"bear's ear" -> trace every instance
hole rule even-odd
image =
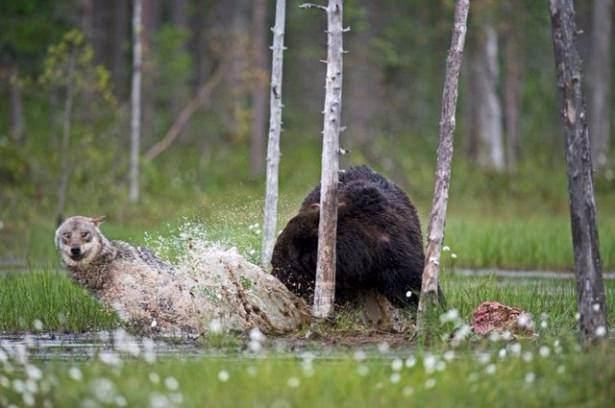
[[[96,226],[97,227],[105,221],[106,216],[97,216],[99,217],[94,217],[90,218],[90,222]]]
[[[320,209],[320,204],[318,203],[314,203],[310,205],[309,208],[311,210],[319,211]]]

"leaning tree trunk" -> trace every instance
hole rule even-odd
[[[328,318],[333,311],[335,296],[336,251],[337,219],[337,191],[339,164],[339,141],[342,101],[343,53],[343,0],[329,0],[327,7],[310,4],[305,4],[301,7],[308,8],[315,7],[325,10],[327,14],[327,32],[328,42],[324,113],[322,165],[321,174],[320,212],[316,275],[314,296],[313,315],[317,318]]]
[[[607,327],[605,296],[600,259],[592,174],[591,155],[588,129],[582,90],[582,63],[576,45],[576,37],[575,12],[572,0],[550,0],[550,8],[557,80],[557,84],[561,97],[561,116],[564,128],[571,217],[572,234],[577,285],[577,299],[580,316],[580,327],[583,340],[587,342],[606,336]]]
[[[454,22],[451,45],[448,53],[442,101],[439,142],[437,153],[437,163],[436,176],[430,221],[428,229],[428,239],[417,318],[417,327],[420,331],[425,325],[425,313],[439,302],[438,281],[440,255],[444,235],[453,150],[453,135],[455,128],[455,117],[458,92],[458,84],[467,27],[467,18],[469,10],[469,0],[458,0],[455,5]]]
[[[590,88],[589,108],[589,122],[591,133],[591,147],[593,167],[597,170],[604,169],[608,160],[610,131],[610,111],[609,96],[612,67],[610,63],[610,58],[612,31],[613,0],[593,0],[593,10],[591,40],[591,55],[588,66],[588,76]]]
[[[141,20],[142,16],[142,5],[141,0],[134,0],[133,21],[133,68],[131,98],[131,143],[129,184],[129,201],[133,203],[139,201],[139,159],[141,124],[141,78],[142,56],[142,24]]]
[[[282,91],[283,61],[286,0],[276,0],[275,24],[273,30],[272,63],[270,94],[270,117],[267,153],[266,180],[266,190],[264,214],[261,262],[263,268],[268,269],[270,265],[276,233],[278,194],[278,183],[280,152],[280,136],[282,124]]]

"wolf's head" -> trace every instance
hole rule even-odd
[[[67,266],[84,266],[89,264],[100,256],[105,247],[106,239],[102,234],[98,227],[103,221],[104,217],[93,218],[80,216],[75,216],[67,219],[57,228],[55,235],[55,241],[56,245],[59,250],[63,260]]]

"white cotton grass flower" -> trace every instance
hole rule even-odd
[[[389,343],[385,341],[384,342],[380,342],[377,347],[378,351],[383,354],[387,353],[389,351],[390,347]]]
[[[519,314],[517,321],[517,325],[521,328],[530,330],[533,329],[534,324],[533,323],[532,317],[529,313],[523,312]]]
[[[528,363],[532,361],[533,360],[533,356],[532,352],[528,351],[527,351],[522,354],[522,359],[526,362]]]
[[[169,400],[167,396],[157,392],[155,392],[150,395],[150,405],[149,403],[150,408],[166,408],[170,406],[171,405]]]
[[[368,375],[369,371],[369,369],[367,365],[362,364],[357,367],[357,372],[360,376],[364,377]]]
[[[548,324],[546,320],[542,320],[544,321],[541,321],[540,326],[542,329],[546,329],[548,326]]]
[[[44,327],[44,326],[41,320],[37,319],[35,319],[33,323],[33,328],[37,331],[42,331]]]
[[[480,364],[485,365],[491,361],[491,357],[490,353],[484,352],[478,352],[477,354],[477,358]]]
[[[287,386],[291,388],[297,388],[300,386],[300,382],[299,378],[295,377],[290,377],[287,382]]]
[[[156,384],[158,384],[160,381],[160,377],[157,373],[153,372],[150,372],[148,376],[149,379],[151,383]]]
[[[104,404],[111,404],[113,401],[116,394],[115,389],[115,384],[110,380],[106,378],[95,378],[90,383],[90,390],[95,398],[100,402]]]
[[[503,348],[498,351],[498,357],[501,359],[503,359],[507,357],[507,352],[506,348]]]
[[[487,365],[485,369],[485,373],[491,375],[495,374],[496,370],[496,365],[492,363],[488,365]]]
[[[81,371],[78,367],[74,366],[70,368],[69,367],[68,373],[70,378],[75,381],[80,381],[83,379],[83,375]]]
[[[405,361],[405,365],[407,368],[411,368],[415,366],[417,361],[415,357],[413,356],[409,356]]]
[[[455,357],[455,352],[452,350],[447,350],[443,355],[444,360],[449,362],[453,360]]]
[[[405,397],[408,397],[413,395],[414,393],[414,388],[410,386],[407,386],[403,388],[402,393]]]
[[[598,303],[594,303],[592,306],[593,311],[595,312],[599,312],[600,310],[600,304]]]
[[[456,253],[452,253],[451,256],[452,259],[457,259],[458,255]]]
[[[211,334],[218,334],[222,333],[222,324],[220,320],[218,319],[212,319],[209,323],[208,327]]]
[[[164,382],[166,388],[171,391],[176,391],[179,387],[179,383],[177,379],[173,377],[167,377]]]
[[[450,251],[450,247],[446,245],[445,244],[442,248],[443,253],[444,252],[446,252]]]
[[[170,401],[176,405],[179,406],[181,406],[184,400],[183,398],[183,394],[178,392],[174,393],[172,393],[168,394],[169,401]]]
[[[25,366],[25,368],[26,374],[28,378],[37,381],[43,378],[43,374],[41,370],[41,369],[31,364],[29,364]]]
[[[399,383],[400,379],[401,381],[401,376],[399,372],[395,372],[391,374],[390,378],[390,382],[394,384]]]
[[[423,359],[423,366],[426,373],[429,374],[433,373],[435,371],[438,360],[436,356],[430,354],[426,354]]]
[[[127,406],[127,402],[125,398],[121,395],[117,395],[114,399],[114,404],[118,407],[125,407]]]
[[[403,362],[400,358],[396,358],[392,361],[391,366],[392,370],[395,371],[399,371],[402,369],[403,365]]]
[[[363,350],[359,349],[356,352],[355,350],[354,356],[353,356],[356,361],[361,361],[365,360],[366,356],[366,354]]]
[[[433,388],[436,384],[436,380],[434,378],[430,378],[426,380],[425,384],[425,388],[429,389]]]
[[[515,342],[509,346],[511,353],[512,354],[516,356],[520,355],[522,348],[521,344],[517,342]]]
[[[539,353],[541,357],[545,358],[549,357],[551,351],[549,347],[544,345],[539,348]]]
[[[441,324],[444,324],[450,322],[456,322],[459,318],[459,313],[457,309],[454,308],[449,310],[440,316],[440,320]]]
[[[605,326],[598,326],[595,331],[595,335],[598,337],[605,337],[607,331],[606,330]]]
[[[536,378],[536,377],[535,373],[531,372],[528,372],[525,376],[525,383],[530,384],[534,382]]]
[[[556,371],[557,371],[558,374],[564,374],[566,370],[565,366],[563,365],[559,365],[561,366],[558,366]]]
[[[110,366],[119,367],[122,363],[120,356],[116,353],[112,351],[101,351],[99,355],[99,358],[101,362],[105,364]]]
[[[230,374],[225,370],[221,370],[218,374],[217,376],[219,381],[222,382],[227,382],[230,378]]]
[[[156,361],[155,343],[153,339],[148,338],[144,338],[142,341],[143,354],[143,358],[147,363],[152,364]]]
[[[405,295],[407,297],[405,298],[410,298],[412,295],[413,294],[412,291],[407,291]]]

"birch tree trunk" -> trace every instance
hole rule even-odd
[[[252,123],[250,147],[250,155],[251,173],[254,178],[262,173],[264,165],[263,160],[264,153],[265,133],[266,97],[266,79],[267,75],[266,52],[266,30],[267,8],[266,0],[254,0],[252,6],[252,25],[253,57],[254,67],[256,74],[252,85]]]
[[[520,139],[521,135],[520,122],[521,96],[523,83],[524,65],[525,56],[519,45],[525,40],[522,30],[523,12],[522,8],[516,7],[516,3],[510,1],[505,3],[505,7],[504,11],[508,13],[510,21],[506,23],[505,33],[506,37],[505,50],[505,65],[506,69],[504,83],[504,119],[506,139],[506,164],[509,172],[513,172],[516,170],[520,152]]]
[[[11,118],[10,125],[10,133],[13,140],[18,144],[24,142],[25,127],[24,122],[22,90],[20,80],[19,69],[16,64],[11,71],[9,79],[10,107]]]
[[[56,212],[56,220],[58,224],[63,221],[63,218],[70,175],[70,150],[69,152],[72,119],[74,92],[74,74],[76,61],[76,50],[72,49],[70,53],[67,78],[66,93],[66,97],[64,106],[63,125],[63,131],[61,147],[61,170],[58,191],[58,200]]]
[[[437,153],[437,166],[433,200],[428,233],[428,238],[417,319],[417,329],[421,330],[424,325],[425,314],[430,308],[438,303],[439,297],[438,275],[441,249],[444,235],[453,150],[453,135],[455,128],[455,118],[458,93],[458,83],[463,55],[469,8],[469,0],[457,0],[454,13],[454,24],[451,45],[448,53],[442,101],[439,142]]]
[[[591,156],[588,127],[582,90],[582,63],[576,45],[576,37],[575,12],[572,0],[550,0],[550,9],[557,81],[561,97],[561,114],[566,142],[565,146],[570,204],[572,235],[577,286],[577,300],[580,316],[580,326],[582,338],[586,343],[606,336],[607,330],[605,294],[602,275],[592,175]]]
[[[328,41],[325,103],[324,108],[323,142],[321,178],[320,212],[316,276],[315,283],[313,314],[316,318],[328,318],[333,311],[335,295],[336,251],[337,219],[337,186],[339,178],[339,141],[342,101],[343,55],[343,0],[329,0],[327,7],[306,4],[302,7],[316,7],[325,9],[327,14],[327,33]]]
[[[498,61],[498,39],[497,32],[489,21],[483,28],[478,56],[477,79],[477,84],[480,94],[475,96],[478,107],[478,129],[481,146],[479,159],[484,167],[500,172],[505,169],[505,163],[503,143],[502,120],[502,110],[500,100],[497,91],[497,86],[499,78]]]
[[[593,8],[591,42],[591,55],[588,66],[588,76],[590,88],[589,109],[589,122],[591,133],[591,146],[593,167],[597,170],[603,169],[607,164],[608,160],[610,132],[611,129],[609,95],[611,79],[611,70],[610,57],[612,33],[613,0],[593,0]]]
[[[280,153],[280,136],[282,124],[282,94],[283,60],[286,4],[286,0],[276,0],[275,24],[273,30],[272,61],[272,68],[270,90],[270,119],[267,151],[266,182],[266,194],[265,198],[261,260],[262,267],[267,270],[270,268],[271,258],[276,237],[278,196],[278,184]]]
[[[129,184],[129,201],[134,203],[139,200],[139,156],[140,144],[141,122],[141,79],[142,57],[142,24],[141,20],[142,16],[142,0],[134,0],[133,19],[133,68],[132,79],[131,102],[131,143]]]

